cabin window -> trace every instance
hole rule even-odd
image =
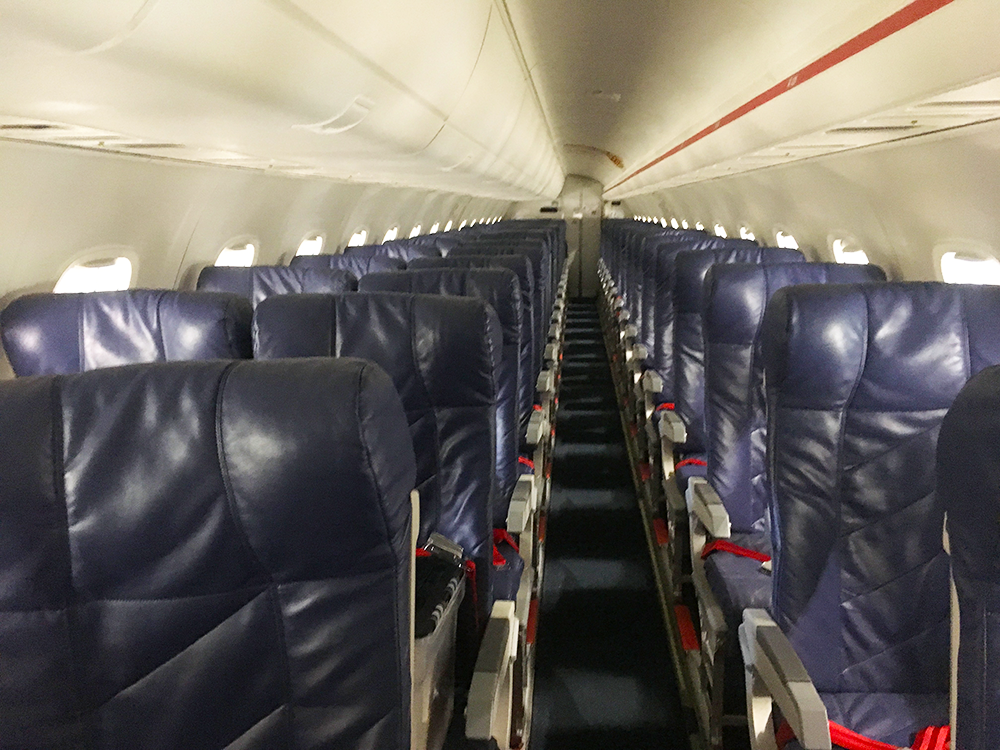
[[[745,240],[756,241],[755,235],[749,228],[745,226],[741,226],[739,232],[740,238]]]
[[[977,253],[957,251],[945,252],[941,257],[940,266],[943,280],[948,283],[965,284],[977,284],[1000,285],[1000,260],[994,257],[986,257]]]
[[[413,238],[420,235],[422,228],[420,224],[416,224],[412,229],[409,235],[409,238]]]
[[[383,238],[383,243],[391,241],[397,239],[399,231],[398,225],[397,227],[393,227],[386,232]]]
[[[447,232],[451,231],[453,225],[453,221],[452,220],[448,220],[446,224],[445,223],[444,231]]]
[[[125,290],[130,287],[132,276],[132,263],[126,256],[75,262],[61,275],[54,288],[55,293],[76,293]]]
[[[699,231],[703,231],[705,227],[704,226],[702,222],[698,221],[695,225],[695,229]]]
[[[367,243],[368,233],[366,229],[360,229],[353,234],[347,244],[348,247],[358,247],[363,246]]]
[[[680,228],[680,224],[676,218],[671,218],[670,223],[671,227],[674,229],[678,229]]]
[[[256,245],[251,242],[240,242],[231,244],[224,248],[219,254],[215,262],[214,266],[237,267],[251,267],[254,263],[256,252]]]
[[[790,249],[799,249],[798,243],[792,235],[779,230],[776,234],[776,243],[779,248]]]
[[[836,263],[847,264],[858,264],[860,265],[869,264],[869,259],[864,250],[858,247],[856,243],[850,240],[837,238],[832,241],[831,246]]]
[[[321,254],[324,244],[324,237],[321,235],[312,235],[302,240],[296,252],[296,256],[311,256]]]
[[[689,229],[689,224],[686,220],[682,220],[681,223],[681,227],[684,229]]]
[[[433,234],[438,232],[439,230],[440,224],[439,222],[435,222],[431,227],[429,233]]]
[[[726,238],[727,234],[725,228],[721,224],[717,223],[714,226],[714,231],[716,235],[721,238]]]

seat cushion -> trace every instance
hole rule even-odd
[[[515,601],[524,568],[524,561],[517,550],[507,540],[498,540],[494,546],[495,551],[494,560],[493,601]],[[502,558],[502,563],[498,564]]]
[[[694,477],[704,478],[707,474],[706,458],[705,454],[691,454],[683,456],[683,459],[677,462],[675,470],[675,480],[682,493],[686,491],[689,480]]]

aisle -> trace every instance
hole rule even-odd
[[[536,649],[536,681],[530,750],[687,749],[679,698],[629,466],[596,308],[590,301],[571,303],[568,311],[550,505],[547,526],[545,566]]]

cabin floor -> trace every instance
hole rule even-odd
[[[534,706],[530,750],[587,750],[591,748],[690,750],[683,713],[636,497],[607,355],[604,347],[597,310],[592,301],[570,302],[567,317],[550,502],[547,522],[545,564],[536,647]]]

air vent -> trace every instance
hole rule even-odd
[[[559,209],[557,206],[545,206],[540,208],[540,213],[558,213]]]
[[[183,144],[171,143],[114,143],[113,145],[118,148],[133,150],[157,150],[183,148]]]
[[[825,132],[829,134],[836,133],[855,133],[859,134],[868,133],[876,133],[904,132],[918,129],[918,125],[914,123],[905,125],[863,126],[847,126],[828,130]]]
[[[48,123],[27,123],[23,124],[6,124],[0,125],[0,130],[7,131],[36,131],[58,129],[65,129],[61,126]]]

